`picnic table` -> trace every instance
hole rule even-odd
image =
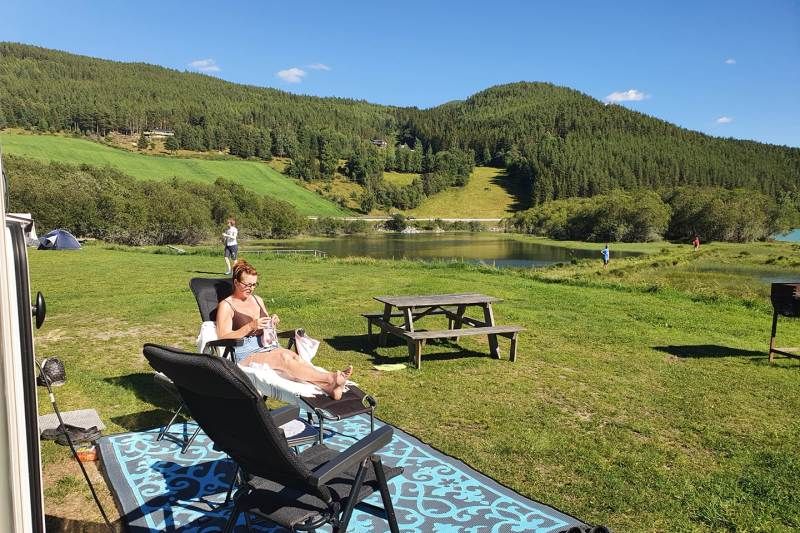
[[[416,368],[421,368],[421,355],[422,347],[427,340],[445,338],[456,340],[461,336],[474,335],[487,335],[489,340],[490,355],[495,358],[499,358],[498,336],[509,338],[511,342],[510,349],[510,361],[516,361],[517,334],[525,328],[518,326],[499,326],[495,322],[491,304],[502,301],[498,298],[477,293],[462,293],[410,296],[379,296],[373,298],[384,304],[383,312],[363,313],[368,322],[368,335],[372,338],[373,325],[380,327],[378,346],[385,346],[387,334],[392,334],[406,341],[409,349],[409,354]],[[429,315],[445,315],[448,319],[448,330],[415,330],[415,322]],[[481,308],[482,318],[468,317],[466,311],[472,308]],[[391,323],[396,318],[402,319],[397,323]]]

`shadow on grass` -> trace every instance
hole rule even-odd
[[[154,372],[143,372],[105,378],[104,381],[113,385],[121,387],[133,393],[139,399],[157,408],[167,410],[171,410],[177,407],[176,399],[154,381]]]
[[[754,357],[767,358],[767,353],[764,351],[759,351],[747,350],[717,345],[670,345],[668,346],[655,346],[654,349],[681,358],[712,358],[735,357]]]
[[[506,173],[495,175],[490,179],[490,183],[498,186],[513,198],[513,202],[508,207],[509,212],[513,212],[525,210],[531,207],[531,197],[530,186],[527,185],[527,180],[522,180],[511,176]]]
[[[217,276],[221,278],[227,278],[230,276],[223,273],[218,271],[212,271],[214,272],[209,271],[189,270],[186,271],[188,272],[198,274]]]
[[[178,406],[177,402],[173,407],[173,411],[162,409],[156,409],[112,417],[111,420],[116,424],[128,431],[138,431],[146,429],[157,428],[163,427],[171,418]],[[179,417],[177,423],[186,420]]]
[[[407,362],[409,358],[408,353],[404,351],[403,355],[385,355],[378,352],[377,340],[379,336],[375,335],[371,342],[367,334],[361,335],[347,335],[331,337],[323,340],[330,346],[338,351],[351,351],[370,356],[373,364],[387,364],[401,362]],[[460,359],[467,357],[490,357],[489,352],[478,352],[473,350],[465,349],[456,343],[445,339],[435,339],[427,342],[423,348],[422,355],[423,362],[428,361]],[[406,342],[392,335],[388,335],[384,346],[379,349],[387,349],[406,346]],[[437,347],[450,348],[457,351],[432,353],[432,349]]]

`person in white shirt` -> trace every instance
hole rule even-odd
[[[237,238],[238,234],[238,230],[235,225],[235,219],[229,218],[227,222],[228,226],[227,230],[221,235],[223,235],[225,247],[224,252],[224,256],[227,268],[225,274],[230,276],[232,267],[232,261],[236,261],[238,254],[238,243]]]

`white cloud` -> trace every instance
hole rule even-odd
[[[221,70],[214,59],[210,58],[206,59],[200,59],[192,61],[189,64],[190,67],[199,71],[204,72],[217,72]]]
[[[630,89],[626,91],[614,92],[605,97],[604,101],[608,103],[614,103],[626,101],[641,101],[650,96],[636,89]]]
[[[733,122],[733,118],[731,117],[725,116],[721,116],[717,118],[715,122],[718,124],[728,124]]]
[[[293,67],[288,69],[282,70],[277,72],[276,76],[288,83],[300,83],[307,74],[307,72],[297,67]]]
[[[736,64],[736,60],[733,58],[729,58],[724,61],[725,63],[726,64],[731,65]]]
[[[330,66],[320,63],[316,63],[306,66],[310,69],[315,70],[321,70],[328,71],[332,70]]]

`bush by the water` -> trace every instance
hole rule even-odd
[[[327,217],[323,217],[311,222],[308,227],[308,233],[314,235],[335,236],[345,234],[355,234],[366,233],[372,229],[369,223],[364,220],[344,220]]]
[[[635,242],[660,240],[666,230],[670,219],[670,209],[655,192],[647,191],[638,191],[630,192],[615,190],[608,194],[587,198],[574,198],[549,202],[515,215],[510,223],[515,230],[562,240],[612,241]]]
[[[298,233],[305,228],[306,220],[288,203],[256,194],[233,182],[220,178],[212,185],[184,181],[176,178],[168,182],[139,181],[111,167],[102,168],[86,165],[74,166],[61,163],[47,163],[8,155],[4,160],[9,182],[9,202],[11,211],[31,212],[37,224],[41,229],[66,228],[79,236],[96,238],[115,243],[134,245],[180,243],[193,244],[216,235],[229,216],[235,216],[243,235],[260,238],[283,237]]]
[[[561,240],[614,241],[631,242],[654,241],[664,238],[677,239],[691,238],[695,234],[700,235],[706,240],[745,242],[764,239],[777,232],[791,228],[798,220],[797,209],[792,201],[777,202],[765,194],[745,189],[728,190],[716,187],[681,187],[662,195],[648,190],[629,191],[617,190],[590,198],[573,198],[548,202],[526,211],[515,214],[508,223],[515,230]]]

